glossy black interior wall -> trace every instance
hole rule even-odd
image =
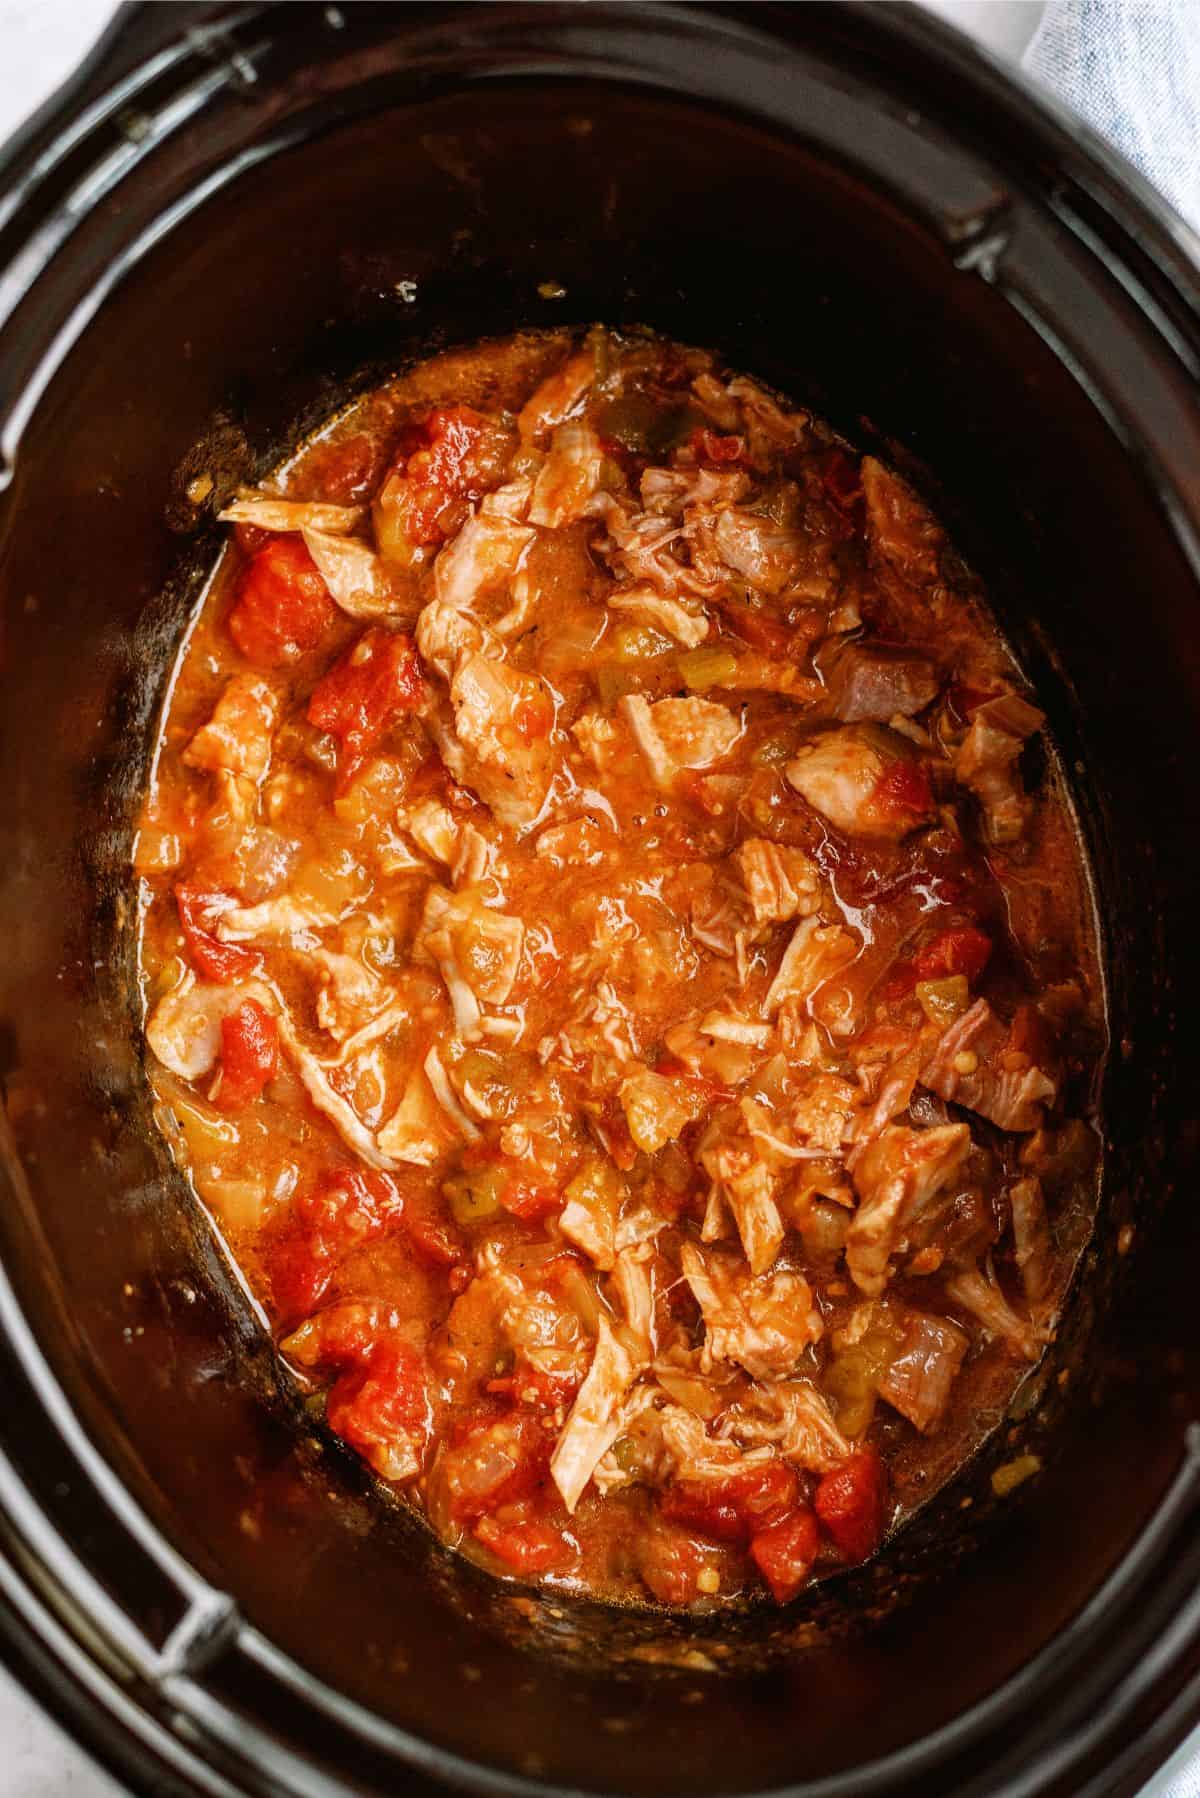
[[[1194,317],[1149,320],[1134,291],[1144,272],[1129,244],[1097,258],[1062,205],[1062,179],[986,122],[982,89],[968,130],[934,77],[927,43],[856,8],[751,8],[740,20],[639,8],[361,8],[233,12],[258,80],[247,85],[217,38],[185,73],[212,85],[181,129],[154,123],[184,77],[170,70],[140,98],[145,126],[113,128],[138,154],[6,323],[0,393],[10,421],[55,329],[119,257],[130,263],[7,445],[12,475],[0,501],[4,700],[0,757],[0,1042],[16,1150],[0,1220],[4,1264],[47,1355],[95,1439],[147,1511],[248,1621],[312,1671],[422,1737],[485,1764],[611,1792],[745,1790],[841,1773],[925,1737],[987,1695],[1053,1637],[1121,1558],[1176,1474],[1200,1385],[1191,1279],[1198,1223],[1185,1189],[1195,1146],[1194,954],[1200,663],[1190,542],[1200,516]],[[683,1642],[700,1659],[681,1677],[653,1673],[639,1632],[540,1608],[532,1624],[478,1580],[448,1573],[415,1532],[369,1505],[356,1470],[294,1428],[250,1320],[150,1138],[129,1015],[131,954],[123,887],[133,795],[165,665],[215,528],[183,500],[184,475],[206,462],[249,473],[361,377],[433,347],[516,326],[599,320],[651,326],[708,345],[908,462],[987,582],[1072,766],[1110,938],[1114,1029],[1104,1250],[1072,1325],[1090,1353],[1049,1409],[1067,1412],[1047,1472],[999,1517],[983,1518],[987,1472],[850,1594],[846,1610],[886,1609],[879,1626],[806,1647],[801,1624],[754,1619],[734,1632],[738,1666],[770,1648],[770,1666],[714,1677],[711,1629]],[[13,1407],[0,1432],[11,1469],[158,1648],[183,1616],[176,1585],[151,1573],[65,1472],[10,1340]],[[208,1691],[378,1789],[374,1750],[285,1699],[229,1635],[204,1664]],[[947,1790],[967,1777],[965,1759],[888,1775],[890,1789]],[[1189,1563],[1166,1541],[1152,1569],[1156,1593],[1186,1597]],[[190,195],[176,223],[134,256],[138,233]],[[1037,1737],[1031,1710],[1006,1730],[1005,1749]],[[6,258],[36,221],[0,222]],[[68,162],[41,224],[85,171]],[[1193,1667],[1186,1644],[1170,1673],[1173,1692]],[[510,1644],[531,1632],[544,1646],[533,1659]],[[1135,1252],[1114,1253],[1127,1222]]]

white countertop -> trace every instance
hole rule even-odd
[[[114,9],[114,0],[0,0],[0,142],[61,82],[99,34]],[[120,1798],[118,1788],[57,1728],[9,1677],[0,1670],[0,1798]],[[924,0],[935,11],[1001,54],[1020,57],[1042,14],[1042,0]],[[1158,1787],[1162,1798],[1199,1798],[1200,1778],[1188,1772],[1186,1753],[1171,1763]]]

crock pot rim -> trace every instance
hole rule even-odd
[[[0,1465],[0,1537],[5,1550],[0,1582],[9,1606],[0,1610],[0,1642],[6,1662],[50,1711],[116,1773],[149,1791],[162,1792],[164,1775],[197,1792],[281,1791],[273,1768],[230,1764],[239,1781],[231,1784],[211,1761],[197,1757],[166,1719],[186,1709],[185,1670],[170,1676],[157,1691],[134,1698],[135,1671],[123,1689],[53,1613],[29,1574],[30,1550],[9,1502],[13,1469]],[[874,32],[919,50],[952,71],[955,79],[1021,99],[1027,118],[1079,167],[1061,180],[1065,191],[1079,185],[1078,168],[1091,178],[1082,191],[1102,194],[1117,227],[1150,249],[1195,323],[1200,316],[1200,240],[1133,167],[1058,103],[947,25],[913,7],[875,7],[866,0],[851,0],[843,10],[869,18]],[[826,1798],[884,1790],[894,1774],[912,1775],[940,1756],[982,1738],[1013,1712],[1025,1692],[1093,1630],[1097,1612],[1130,1600],[1142,1566],[1194,1511],[1200,1482],[1200,1436],[1193,1427],[1185,1463],[1139,1545],[1077,1617],[1014,1677],[942,1729],[852,1773],[777,1789],[777,1798]],[[77,107],[90,95],[102,110],[136,73],[107,88],[103,76],[113,54],[151,7],[127,0],[82,65],[0,154],[0,194],[24,178],[24,198],[32,198],[54,148],[74,139]],[[232,1633],[299,1693],[357,1727],[382,1732],[407,1765],[479,1791],[572,1796],[567,1788],[482,1767],[373,1717],[275,1649],[251,1626],[235,1620]],[[0,1275],[0,1332],[6,1349],[28,1357],[23,1314],[8,1279]],[[1165,1754],[1193,1721],[1200,1679],[1181,1687],[1158,1721],[1171,1717],[1170,1740],[1157,1744]],[[1145,1681],[1128,1676],[1102,1720],[1110,1735],[1127,1709],[1145,1696]],[[216,7],[219,28],[270,18],[274,3]],[[181,31],[155,64],[160,72],[195,51],[198,40]],[[1192,1638],[1200,1626],[1200,1593],[1171,1619]],[[94,1451],[74,1418],[78,1441],[60,1432],[82,1466]],[[647,5],[625,11],[698,17],[691,8]],[[120,1502],[140,1518],[138,1534],[159,1534],[125,1492]],[[59,1385],[37,1346],[40,1382]],[[1022,1788],[1015,1782],[988,1788],[996,1797]],[[203,1672],[203,1652],[186,1665]],[[1064,1736],[1064,1753],[1071,1754],[1076,1737]],[[1131,1765],[1139,1744],[1131,1744],[1124,1757]],[[775,6],[755,10],[769,17]]]

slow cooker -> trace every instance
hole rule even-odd
[[[5,1097],[0,1215],[0,1641],[19,1677],[132,1789],[156,1793],[507,1792],[890,1794],[1132,1793],[1200,1715],[1200,1363],[1195,1020],[1200,731],[1200,284],[1194,239],[1126,165],[948,29],[901,5],[284,4],[127,6],[77,78],[27,128],[0,164],[0,593],[5,699],[0,757],[0,1049]],[[894,458],[929,495],[990,590],[1072,774],[1106,937],[1110,1020],[1102,1223],[1053,1353],[979,1459],[866,1570],[783,1612],[684,1622],[536,1598],[449,1561],[309,1424],[281,1380],[244,1294],[150,1128],[133,981],[129,853],[133,812],[169,658],[218,536],[195,473],[250,477],[360,384],[431,349],[515,326],[640,323],[712,347]],[[1042,1473],[999,1502],[989,1473],[1016,1445],[1040,1455]]]

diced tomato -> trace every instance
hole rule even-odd
[[[481,1142],[466,1149],[460,1158],[463,1170],[485,1168],[498,1170],[503,1177],[497,1184],[497,1195],[500,1205],[512,1215],[524,1221],[535,1222],[562,1209],[564,1201],[560,1187],[547,1180],[531,1177],[526,1163],[506,1155],[493,1143]]]
[[[432,1266],[453,1267],[464,1261],[466,1250],[462,1237],[447,1220],[437,1214],[431,1202],[414,1201],[410,1195],[403,1212],[403,1225],[409,1240],[421,1258]]]
[[[336,1231],[349,1244],[372,1239],[402,1215],[403,1202],[393,1180],[384,1172],[356,1168],[337,1168],[327,1173],[296,1201],[296,1211],[309,1227],[327,1234]]]
[[[815,1494],[814,1507],[820,1523],[845,1560],[852,1562],[861,1562],[875,1552],[881,1539],[886,1519],[887,1480],[885,1468],[877,1452],[869,1448],[858,1451],[838,1468],[821,1479]]]
[[[354,505],[368,501],[378,484],[382,473],[383,453],[379,440],[361,433],[329,443],[316,445],[306,460],[304,472],[307,492],[328,503]]]
[[[260,965],[259,954],[243,945],[222,942],[199,921],[206,912],[226,899],[226,895],[204,890],[192,884],[182,883],[175,888],[177,908],[189,956],[198,971],[207,978],[223,983],[235,982],[257,970]]]
[[[982,931],[969,926],[945,930],[932,940],[915,958],[915,971],[919,980],[932,980],[964,974],[971,983],[977,981],[987,964],[992,952],[991,939]]]
[[[278,1030],[275,1018],[256,1000],[250,999],[222,1019],[221,1076],[217,1098],[221,1108],[240,1109],[255,1100],[276,1073],[278,1064]]]
[[[485,470],[480,466],[481,452],[489,437],[495,436],[495,427],[482,415],[466,405],[434,409],[418,428],[402,440],[398,462],[403,464],[403,489],[396,496],[402,512],[404,533],[415,547],[443,542],[442,514],[453,499],[474,499],[484,490]]]
[[[784,1461],[771,1461],[760,1467],[745,1470],[736,1477],[737,1505],[749,1528],[756,1532],[777,1521],[792,1510],[799,1496],[799,1481],[795,1470]]]
[[[704,1550],[681,1531],[660,1523],[641,1527],[635,1546],[639,1575],[655,1599],[667,1606],[686,1606],[696,1598],[698,1576],[704,1564]]]
[[[238,595],[228,621],[231,636],[244,657],[259,666],[272,667],[294,661],[316,646],[333,618],[336,609],[324,581],[300,536],[274,535],[253,554],[240,579]]]
[[[660,1497],[660,1509],[662,1516],[716,1540],[734,1542],[744,1540],[748,1533],[745,1522],[736,1504],[722,1485],[682,1480],[675,1480],[665,1488]]]
[[[560,1532],[535,1518],[531,1505],[522,1504],[505,1506],[501,1516],[484,1516],[476,1525],[473,1533],[495,1556],[520,1573],[539,1573],[560,1565],[569,1557],[571,1550]]]
[[[523,699],[517,704],[513,716],[513,723],[518,735],[527,742],[538,741],[548,736],[554,724],[554,706],[548,694],[543,691]]]
[[[326,1243],[319,1239],[315,1241],[304,1234],[288,1230],[272,1242],[268,1254],[271,1288],[277,1309],[285,1322],[292,1322],[308,1316],[313,1312],[330,1285],[334,1270],[333,1258]]]
[[[417,653],[410,639],[375,626],[363,633],[347,654],[328,671],[312,691],[307,714],[310,723],[339,737],[339,787],[344,790],[397,714],[420,705],[425,691]]]
[[[401,1338],[388,1337],[371,1345],[362,1364],[348,1369],[338,1377],[327,1398],[326,1417],[330,1428],[378,1465],[379,1451],[400,1437],[425,1436],[430,1418],[424,1365],[417,1351]]]
[[[870,803],[877,815],[892,822],[912,826],[931,816],[933,803],[928,769],[922,761],[897,758],[887,765],[879,777],[872,792]]]
[[[768,656],[779,658],[787,654],[791,646],[792,630],[785,622],[760,608],[730,600],[722,608],[723,615],[730,628],[745,642],[753,648]]]
[[[554,1186],[536,1182],[520,1177],[513,1177],[500,1192],[499,1197],[502,1208],[523,1221],[535,1221],[562,1210],[563,1194]]]
[[[553,1434],[543,1428],[538,1414],[531,1410],[515,1409],[499,1419],[470,1429],[460,1441],[444,1450],[441,1472],[448,1492],[451,1514],[459,1521],[472,1521],[503,1506],[532,1496],[546,1476],[554,1440]]]
[[[750,1554],[778,1604],[787,1603],[797,1595],[807,1580],[819,1548],[819,1533],[816,1518],[808,1506],[802,1506],[772,1523],[753,1537],[750,1547]]]
[[[704,460],[719,464],[734,464],[746,459],[746,445],[743,437],[718,433],[706,428],[700,428],[693,431],[689,440],[691,449],[697,460]]]
[[[581,1382],[580,1374],[573,1372],[549,1373],[522,1360],[512,1373],[487,1382],[486,1391],[491,1395],[507,1398],[513,1403],[539,1410],[554,1410],[572,1400]]]
[[[721,1482],[676,1480],[666,1487],[659,1503],[663,1515],[721,1541],[744,1541],[794,1508],[800,1487],[794,1470],[782,1462],[775,1462],[734,1474]]]
[[[269,1254],[272,1288],[278,1308],[289,1319],[310,1315],[328,1289],[341,1258],[378,1237],[403,1218],[404,1203],[391,1178],[382,1172],[344,1168],[330,1171],[297,1198],[291,1216],[278,1233]]]

